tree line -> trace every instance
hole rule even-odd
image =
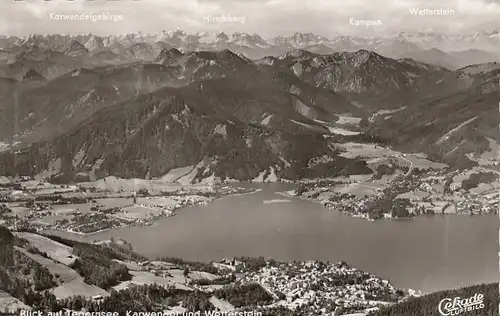
[[[438,305],[442,299],[458,297],[465,299],[474,296],[476,293],[484,295],[484,308],[467,312],[463,314],[472,316],[495,315],[499,314],[499,283],[492,283],[490,284],[482,284],[468,287],[464,287],[456,290],[449,290],[432,293],[424,296],[411,298],[404,302],[380,309],[379,311],[370,313],[369,316],[392,316],[396,315],[401,316],[440,316],[438,309]]]

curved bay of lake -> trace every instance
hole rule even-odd
[[[498,267],[498,243],[499,223],[498,216],[444,216],[438,215],[407,220],[384,220],[371,222],[329,210],[314,202],[280,196],[275,193],[288,190],[294,186],[279,184],[251,184],[263,189],[257,193],[224,197],[204,206],[191,207],[179,210],[177,216],[157,221],[153,226],[120,228],[85,236],[80,236],[64,232],[55,232],[59,235],[87,241],[104,240],[112,237],[125,239],[133,245],[137,251],[151,258],[166,256],[201,261],[219,260],[224,257],[247,256],[257,257],[262,256],[279,260],[328,260],[332,262],[345,261],[355,267],[389,280],[397,287],[417,289],[428,292],[487,282],[497,282],[499,278]],[[287,204],[282,200],[291,200]]]

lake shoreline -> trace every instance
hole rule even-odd
[[[291,191],[293,187],[277,184],[249,184],[240,185],[262,190],[251,194],[226,195],[227,199],[219,198],[205,205],[189,207],[174,217],[156,221],[154,225],[117,228],[89,235],[79,235],[58,231],[55,235],[85,242],[94,242],[116,238],[126,240],[143,255],[153,260],[159,257],[176,257],[191,261],[209,262],[238,256],[271,258],[282,261],[304,260],[345,261],[362,270],[369,271],[391,281],[400,288],[418,289],[425,293],[489,281],[497,268],[497,257],[493,255],[497,245],[492,242],[498,234],[498,222],[487,216],[419,216],[409,220],[367,222],[338,211],[331,211],[315,201],[288,195],[292,203],[264,203],[275,199],[285,191]],[[464,251],[471,254],[464,257]]]
[[[333,207],[328,206],[327,202],[315,198],[299,195],[293,194],[296,192],[292,190],[290,191],[276,192],[276,194],[286,197],[293,198],[297,198],[306,201],[310,201],[318,204],[331,211],[335,211],[346,215],[354,218],[358,218],[363,219],[370,222],[381,221],[402,221],[413,220],[420,217],[430,217],[439,216],[443,217],[452,216],[457,216],[464,217],[468,216],[472,217],[477,216],[484,216],[497,215],[494,213],[482,213],[478,214],[470,213],[432,213],[420,214],[416,215],[412,213],[412,216],[406,217],[394,217],[390,214],[384,214],[384,216],[379,218],[370,218],[368,213],[352,213],[339,210]]]
[[[166,219],[178,215],[178,210],[194,207],[203,204],[207,205],[208,204],[227,197],[239,196],[243,196],[249,194],[254,194],[263,190],[261,189],[253,189],[251,190],[247,188],[236,187],[231,189],[235,191],[230,190],[224,193],[219,192],[214,196],[210,198],[210,200],[203,203],[199,203],[183,205],[179,207],[175,207],[169,210],[171,212],[168,214],[163,216],[159,216],[155,218],[151,218],[148,222],[144,223],[139,222],[127,225],[112,227],[91,232],[83,232],[77,231],[70,229],[59,229],[55,228],[45,229],[39,230],[43,233],[45,231],[58,231],[67,233],[72,234],[83,237],[89,237],[118,228],[135,227],[146,227],[155,225],[158,221],[162,219]],[[228,185],[223,187],[229,187]],[[238,192],[245,191],[242,193]]]

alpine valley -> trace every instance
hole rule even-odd
[[[195,183],[208,179],[212,181],[293,181],[306,180],[299,193],[316,196],[326,203],[333,203],[337,183],[349,197],[367,194],[358,185],[368,182],[379,189],[373,195],[390,187],[392,197],[417,189],[426,191],[425,199],[438,201],[424,211],[446,210],[458,201],[442,197],[457,189],[476,205],[477,199],[489,202],[474,208],[487,213],[498,201],[494,184],[498,178],[498,115],[500,66],[494,56],[498,56],[498,30],[454,38],[419,33],[379,39],[325,38],[307,33],[265,40],[254,34],[189,34],[178,30],[153,35],[135,34],[105,37],[93,36],[32,35],[26,38],[4,37],[0,42],[2,49],[0,115],[0,174],[8,177],[27,176],[59,183],[91,181],[107,177],[157,179],[171,173],[168,180]],[[477,64],[459,63],[452,67],[443,67],[448,56],[435,60],[416,58],[417,47],[461,48],[465,51],[472,45],[484,49]],[[255,59],[248,57],[279,53]],[[329,48],[318,53],[318,46]]]
[[[186,206],[202,205],[227,195],[259,192],[252,183],[273,182],[284,186],[279,198],[263,202],[277,203],[291,199],[315,201],[332,210],[373,221],[430,216],[498,214],[499,190],[500,29],[453,37],[432,33],[408,33],[376,38],[346,37],[328,38],[308,33],[265,39],[256,34],[190,33],[178,30],[151,34],[136,33],[118,36],[35,34],[26,37],[0,36],[0,226],[0,306],[12,313],[17,307],[50,310],[109,310],[119,302],[130,302],[119,310],[124,314],[127,308],[176,312],[216,310],[246,312],[258,310],[265,315],[387,315],[435,315],[440,298],[493,293],[493,284],[418,297],[411,291],[397,289],[390,282],[351,267],[344,262],[297,261],[288,263],[265,259],[238,258],[207,263],[160,257],[155,262],[136,253],[124,241],[85,243],[57,237],[55,231],[84,235],[122,227],[152,224]],[[498,313],[498,301],[489,297],[484,313]]]

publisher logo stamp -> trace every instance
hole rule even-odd
[[[444,316],[448,316],[459,315],[464,312],[472,311],[484,308],[483,300],[485,295],[476,293],[475,295],[465,299],[459,297],[451,298],[446,298],[440,301],[438,308],[439,313]]]

